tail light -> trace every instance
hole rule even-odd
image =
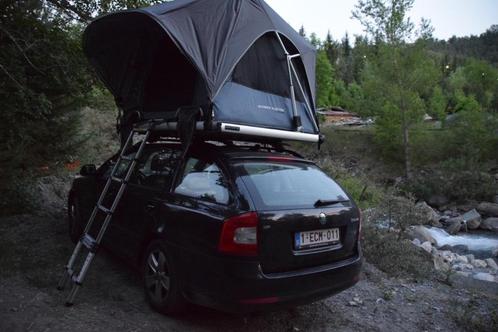
[[[219,243],[218,250],[223,253],[242,256],[257,256],[258,250],[257,232],[258,218],[257,213],[253,212],[250,212],[227,219],[224,221]]]

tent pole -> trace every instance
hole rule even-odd
[[[300,79],[294,66],[292,62],[290,62],[290,67],[291,67],[295,77],[298,84],[298,86],[302,94],[306,104],[308,111],[309,114],[314,121],[313,120],[313,124],[316,130],[319,131],[319,129],[316,123],[316,120],[312,112],[311,104],[310,104],[305,92],[301,84]],[[299,56],[301,55],[296,55]]]
[[[287,64],[289,77],[291,100],[292,100],[293,122],[295,127],[297,131],[302,131],[302,124],[301,119],[298,113],[297,108],[295,92],[294,84],[293,82],[291,56],[285,46],[278,32],[275,32],[276,35],[285,54],[287,59]]]

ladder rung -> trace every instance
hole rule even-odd
[[[112,180],[116,182],[122,183],[126,183],[128,181],[125,181],[125,179],[114,176],[110,178],[112,179]]]
[[[85,234],[80,240],[83,245],[88,249],[91,251],[95,251],[97,247],[97,243],[95,239],[88,234]]]
[[[125,156],[121,156],[121,160],[132,161],[136,159],[133,157]]]
[[[76,284],[80,286],[83,284],[79,282],[78,279],[78,275],[72,275],[71,277],[71,281]]]
[[[108,214],[112,214],[112,211],[109,209],[100,204],[98,204],[98,209],[99,209],[105,213]]]

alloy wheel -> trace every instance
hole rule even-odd
[[[147,260],[145,278],[145,283],[146,289],[150,297],[154,302],[158,303],[162,303],[167,297],[169,292],[170,286],[170,277],[165,254],[160,250],[155,250],[149,253]]]

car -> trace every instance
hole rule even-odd
[[[237,144],[233,142],[194,142],[185,155],[178,141],[160,141],[147,144],[134,170],[124,194],[115,212],[102,244],[105,248],[139,269],[143,277],[145,297],[153,308],[165,314],[174,314],[185,310],[185,304],[189,302],[228,312],[240,313],[271,310],[305,304],[325,298],[355,285],[358,281],[363,258],[360,244],[361,214],[353,199],[315,164],[293,152],[265,144]],[[79,241],[86,223],[119,155],[115,155],[97,169],[94,165],[85,165],[74,180],[68,197],[69,235],[74,242]],[[130,161],[122,160],[116,169],[117,174],[126,172]],[[136,147],[126,153],[132,158],[137,151]],[[104,205],[113,201],[111,196],[104,199]]]

